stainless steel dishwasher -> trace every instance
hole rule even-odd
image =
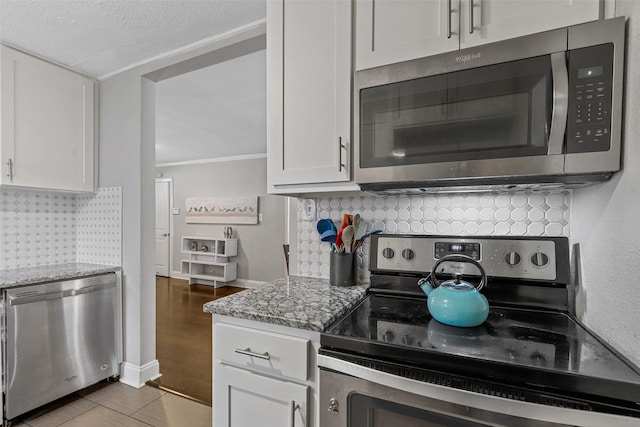
[[[115,273],[111,273],[79,279],[10,288],[3,291],[5,340],[3,344],[4,363],[5,419],[12,419],[42,405],[110,377],[118,375],[121,358],[121,311],[119,281]]]

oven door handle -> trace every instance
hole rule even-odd
[[[548,155],[562,154],[568,111],[568,74],[565,55],[565,52],[558,52],[550,55],[552,71],[553,85],[553,106],[551,123],[549,131],[548,144]]]

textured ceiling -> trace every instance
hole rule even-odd
[[[155,85],[156,103],[156,164],[266,153],[266,54],[263,50],[159,82]]]
[[[221,34],[266,17],[266,0],[54,0],[0,0],[0,41],[53,60],[98,78],[192,43]]]
[[[266,0],[0,0],[0,38],[2,42],[68,66],[97,78],[104,77],[184,46],[225,33],[264,18],[266,14]],[[165,163],[262,153],[266,152],[266,85],[265,55],[262,51],[169,79],[156,85],[157,163]]]

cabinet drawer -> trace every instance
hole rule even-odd
[[[213,333],[213,345],[214,359],[221,362],[235,365],[250,369],[296,379],[306,381],[309,375],[308,362],[309,340],[305,339],[225,324],[216,324]]]

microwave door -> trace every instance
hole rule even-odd
[[[443,179],[457,180],[484,177],[510,177],[516,175],[561,173],[563,168],[562,149],[563,132],[553,130],[563,127],[566,120],[566,80],[566,66],[558,60],[561,56],[545,55],[539,57],[471,69],[365,89],[360,92],[359,112],[360,124],[360,169],[357,174],[359,183],[403,180],[420,182]],[[553,79],[559,76],[560,83],[564,74],[564,88],[553,83]],[[549,159],[549,154],[560,154],[556,160]]]

